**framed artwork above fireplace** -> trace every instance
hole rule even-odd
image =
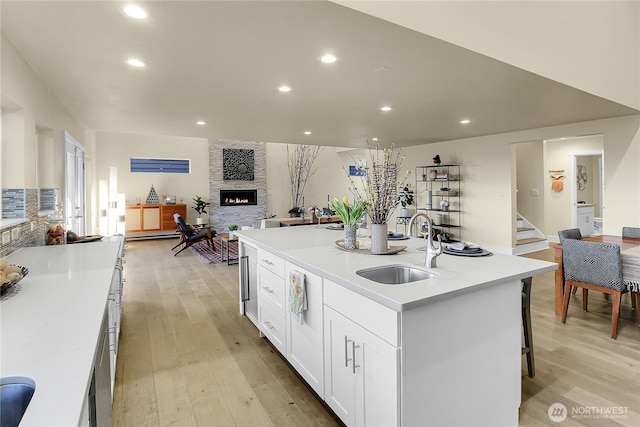
[[[254,150],[250,149],[226,149],[223,150],[223,180],[237,180],[254,181]]]

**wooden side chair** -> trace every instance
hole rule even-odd
[[[612,338],[616,340],[622,293],[628,292],[628,284],[624,281],[622,273],[622,265],[619,246],[611,243],[584,241],[583,240],[567,239],[563,242],[562,247],[565,282],[562,309],[562,324],[566,321],[572,286],[580,287],[584,289],[583,309],[587,311],[587,304],[588,290],[599,291],[613,296],[612,323]]]
[[[640,239],[640,227],[623,227],[622,230],[622,237],[632,238],[636,238]]]
[[[175,212],[174,219],[179,228],[180,236],[180,240],[177,245],[172,248],[172,250],[182,246],[174,255],[175,256],[192,245],[201,241],[205,240],[212,249],[215,250],[215,246],[213,239],[216,235],[216,231],[208,227],[197,229],[186,223],[181,215]]]

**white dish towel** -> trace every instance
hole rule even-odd
[[[289,275],[289,289],[290,309],[291,313],[300,325],[304,323],[303,315],[303,311],[307,309],[307,303],[305,283],[305,275],[301,272],[297,270],[292,270]]]

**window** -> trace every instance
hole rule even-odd
[[[136,158],[131,158],[130,168],[132,173],[190,173],[190,159],[158,159]]]

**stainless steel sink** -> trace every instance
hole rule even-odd
[[[437,274],[424,268],[411,265],[405,265],[397,264],[395,265],[388,265],[359,270],[355,272],[360,276],[378,283],[393,285],[405,284],[407,283],[429,279],[437,276]]]
[[[0,406],[1,422],[2,426],[17,426],[22,418],[30,402],[32,397],[35,392],[36,384],[31,378],[23,377],[5,377],[0,379]]]

